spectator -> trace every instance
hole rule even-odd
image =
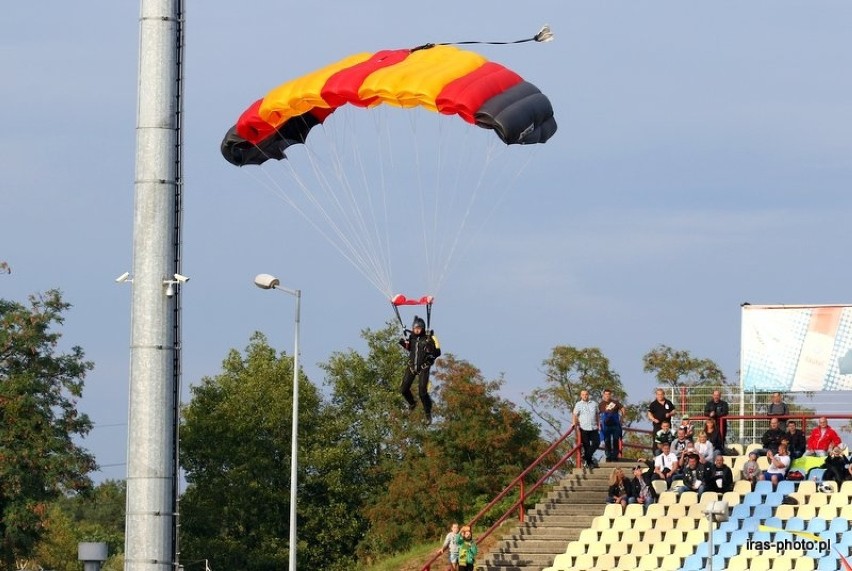
[[[690,439],[694,439],[694,428],[692,424],[688,422],[689,416],[685,414],[682,418],[679,428],[684,429],[686,437]]]
[[[781,443],[781,439],[785,437],[786,433],[779,425],[779,419],[774,417],[770,419],[770,427],[764,434],[761,440],[764,451],[771,450],[773,453],[777,453],[779,444]]]
[[[850,462],[842,453],[840,446],[835,446],[821,467],[826,469],[823,479],[837,482],[839,484],[846,480],[852,479],[850,475]]]
[[[458,571],[459,551],[459,546],[458,542],[459,534],[459,524],[454,522],[451,525],[451,529],[446,536],[442,546],[439,550],[440,555],[449,550],[449,565],[454,571]]]
[[[646,471],[644,466],[638,464],[633,469],[633,479],[628,482],[628,503],[634,503],[646,506],[651,505],[656,499],[656,492],[651,484],[651,479],[654,472],[650,470]],[[643,457],[638,461],[648,464]],[[652,467],[652,464],[647,467]]]
[[[683,470],[683,485],[677,489],[678,493],[682,493],[685,491],[693,491],[700,494],[705,490],[704,473],[704,469],[699,464],[697,455],[693,454],[687,457],[687,462]]]
[[[840,445],[841,441],[837,433],[828,425],[826,416],[821,416],[818,421],[818,426],[813,429],[807,441],[805,456],[818,456],[822,457],[827,456],[829,450],[834,447]]]
[[[661,453],[654,458],[654,480],[665,480],[669,486],[676,471],[677,473],[679,466],[677,456],[670,451],[670,445],[667,441],[660,443]]]
[[[757,481],[763,479],[761,471],[757,461],[758,455],[756,451],[749,452],[749,460],[744,463],[742,470],[742,479],[751,483],[753,490]]]
[[[618,503],[625,507],[628,503],[628,499],[629,495],[627,485],[622,468],[614,468],[611,473],[609,479],[609,485],[607,499],[607,503]]]
[[[655,442],[657,445],[658,450],[663,442],[670,444],[675,440],[676,436],[671,429],[669,421],[663,421],[661,425],[661,429],[655,433]]]
[[[762,476],[763,480],[771,480],[773,485],[773,489],[777,487],[777,483],[785,479],[786,473],[790,466],[791,461],[785,444],[781,443],[776,454],[769,450],[766,455],[769,460],[769,466]]]
[[[785,437],[789,440],[788,448],[790,455],[792,461],[803,456],[806,450],[806,442],[804,434],[802,430],[798,429],[796,421],[792,420],[787,420],[787,430],[785,433]]]
[[[699,463],[699,467],[703,466],[701,461],[701,457],[696,453],[694,443],[691,441],[687,440],[685,446],[683,450],[678,456],[678,460],[680,468],[679,473],[682,475],[684,467],[687,465],[688,458],[693,455],[697,456]],[[674,451],[674,446],[677,440],[672,445],[672,451]]]
[[[707,474],[705,479],[706,485],[706,491],[712,491],[721,494],[733,490],[733,474],[731,468],[724,463],[724,458],[721,454],[715,457],[713,465],[707,470]]]
[[[665,397],[665,392],[661,389],[657,389],[655,393],[656,397],[649,406],[648,417],[653,426],[653,432],[656,434],[662,427],[662,422],[667,421],[671,424],[671,419],[675,412],[674,404]]]
[[[715,450],[712,444],[708,441],[706,432],[703,430],[698,433],[698,442],[694,443],[695,451],[699,456],[699,462],[702,464],[712,463],[715,454]]]
[[[727,402],[721,399],[721,390],[713,390],[712,397],[705,406],[704,414],[714,420],[718,429],[722,444],[721,450],[724,451],[724,445],[726,433],[725,417],[729,415],[729,406]]]
[[[584,389],[580,393],[580,400],[576,403],[573,411],[574,423],[580,430],[581,441],[583,449],[584,468],[598,467],[597,463],[594,458],[594,454],[600,445],[599,423],[598,416],[598,405],[590,399],[589,391]]]
[[[675,439],[671,442],[671,451],[681,457],[687,449],[687,445],[692,443],[691,439],[687,438],[685,430],[682,428],[678,428]]]
[[[704,430],[708,442],[713,446],[715,453],[713,454],[724,454],[724,441],[720,434],[719,430],[717,428],[716,421],[711,418],[705,420]]]
[[[789,415],[789,408],[787,404],[782,401],[782,396],[780,392],[774,392],[771,398],[771,401],[767,409],[767,415],[781,417],[782,420]]]
[[[616,460],[620,455],[620,445],[622,437],[622,417],[624,413],[624,406],[617,400],[613,400],[611,396],[612,394],[610,389],[604,389],[601,402],[599,406],[599,414],[601,426],[601,432],[603,437],[605,450],[606,459],[610,461]]]
[[[472,536],[472,532],[470,526],[463,526],[457,541],[459,548],[459,562],[458,567],[459,571],[474,571],[475,559],[478,551],[477,546]]]

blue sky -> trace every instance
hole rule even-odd
[[[852,53],[849,41],[852,5],[839,1],[676,2],[536,1],[498,7],[483,0],[406,5],[386,2],[324,2],[321,8],[291,2],[262,0],[246,2],[187,2],[186,53],[184,273],[193,279],[184,289],[184,384],[215,373],[229,348],[243,348],[256,329],[289,353],[292,346],[292,300],[256,290],[251,279],[259,272],[276,273],[288,287],[302,289],[302,357],[307,372],[317,384],[323,381],[316,366],[334,351],[361,347],[360,330],[381,327],[392,315],[382,297],[302,220],[219,156],[220,137],[247,105],[277,84],[354,52],[412,46],[431,41],[527,38],[548,22],[557,36],[552,44],[478,48],[485,56],[513,68],[548,94],[555,109],[560,131],[538,151],[519,191],[510,193],[450,275],[435,306],[435,325],[445,349],[481,368],[487,378],[505,374],[505,397],[516,400],[543,381],[541,362],[557,344],[600,347],[620,373],[633,401],[649,398],[653,380],[641,370],[641,356],[660,342],[715,360],[734,379],[739,361],[739,303],[850,303],[849,218],[852,207]],[[81,345],[96,364],[80,406],[100,425],[85,442],[105,467],[100,477],[124,477],[131,290],[112,281],[131,266],[139,3],[93,0],[84,7],[60,2],[50,7],[20,1],[5,8],[0,27],[0,62],[3,129],[0,133],[0,259],[9,262],[13,274],[0,277],[0,297],[22,300],[30,293],[59,286],[73,305],[64,329],[66,343]]]

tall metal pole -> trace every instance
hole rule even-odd
[[[140,0],[140,37],[133,245],[127,476],[127,501],[125,555],[125,571],[165,570],[176,566],[175,541],[176,511],[176,439],[175,412],[178,405],[179,298],[181,286],[172,287],[173,296],[167,296],[167,283],[180,268],[180,207],[181,185],[180,150],[181,96],[182,0]]]
[[[295,290],[282,287],[278,279],[268,274],[260,274],[255,279],[255,284],[262,289],[276,289],[295,297],[296,301],[295,308],[295,325],[293,367],[292,409],[291,452],[289,535],[289,571],[296,571],[297,537],[297,480],[298,458],[298,421],[299,399],[299,380],[300,308],[301,290]]]

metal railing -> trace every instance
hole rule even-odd
[[[530,495],[535,492],[564,465],[574,456],[576,466],[581,461],[579,431],[575,432],[577,442],[542,476],[529,488],[525,487],[524,479],[532,472],[564,442],[574,431],[573,425],[559,438],[555,441],[537,458],[467,523],[471,528],[499,502],[517,487],[519,488],[519,498],[483,533],[476,536],[479,543],[490,535],[517,510],[519,522],[523,523],[525,515],[524,510],[524,503]],[[421,571],[431,571],[431,566],[443,555],[437,552],[422,566]]]

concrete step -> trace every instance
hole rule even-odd
[[[476,567],[482,571],[539,571],[551,565],[557,554],[564,553],[569,542],[578,539],[581,531],[590,527],[593,519],[603,513],[611,468],[603,465],[598,469],[583,471],[577,470],[562,477],[535,507],[527,512],[524,523],[515,526],[481,558],[482,564]]]

